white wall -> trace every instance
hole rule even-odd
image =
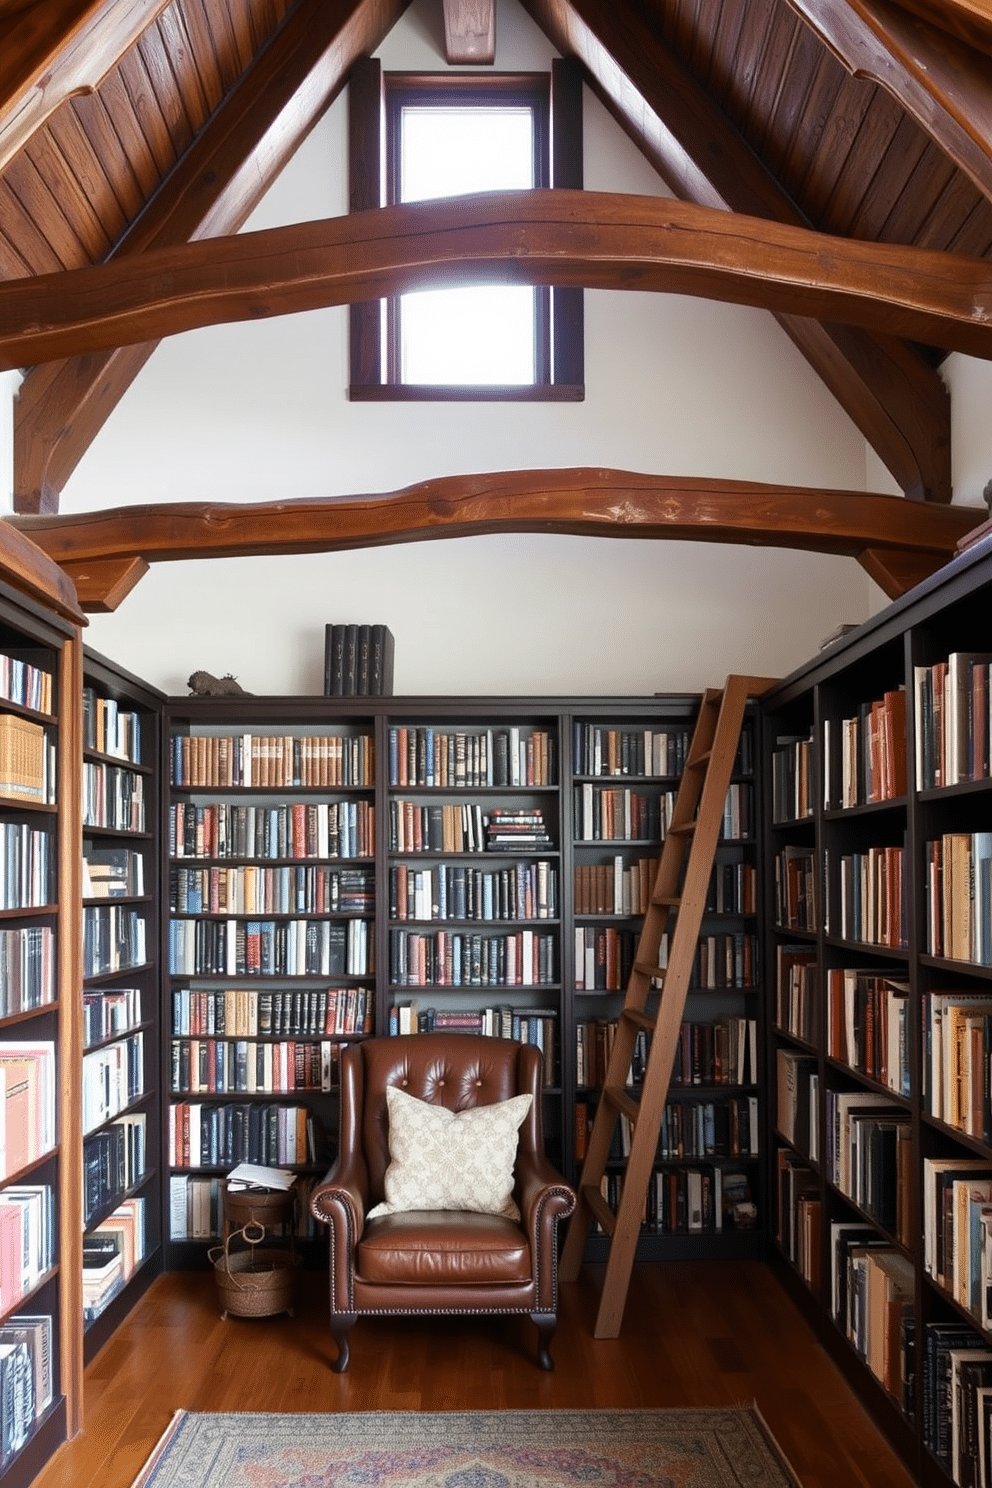
[[[430,476],[489,469],[597,465],[641,471],[864,489],[866,443],[768,314],[663,294],[586,292],[586,400],[579,405],[356,405],[347,401],[347,318],[344,309],[204,330],[164,342],[117,408],[63,493],[64,512],[142,502],[262,501],[385,492]],[[90,643],[169,692],[182,692],[191,670],[231,671],[253,692],[321,692],[324,624],[335,621],[385,621],[396,635],[396,692],[642,692],[700,688],[737,669],[778,675],[803,662],[837,623],[862,619],[869,610],[869,582],[853,560],[738,546],[519,535],[436,542],[342,554],[156,565],[115,615],[92,617]],[[346,107],[342,96],[298,152],[248,228],[345,211]],[[585,91],[586,189],[664,193],[654,173],[590,93]],[[439,7],[417,0],[380,52],[386,68],[441,68]],[[512,0],[497,7],[498,67],[547,68],[552,54],[545,39]]]

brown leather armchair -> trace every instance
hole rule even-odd
[[[508,1040],[441,1032],[408,1036],[371,1038],[345,1047],[341,1062],[339,1156],[323,1182],[312,1192],[312,1213],[329,1226],[330,1327],[339,1351],[332,1367],[342,1373],[349,1363],[349,1330],[360,1315],[526,1313],[537,1326],[539,1366],[552,1369],[549,1346],[557,1321],[557,1225],[575,1206],[575,1194],[543,1156],[540,1050]],[[519,1131],[513,1193],[521,1221],[462,1210],[418,1210],[365,1220],[369,1211],[384,1199],[384,1176],[390,1160],[386,1089],[394,1084],[412,1097],[456,1111],[490,1105],[530,1092],[534,1099]]]

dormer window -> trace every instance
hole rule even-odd
[[[554,86],[549,74],[378,74],[378,64],[370,63],[351,81],[351,206],[389,205],[497,190],[527,190],[552,184],[553,129],[565,130],[566,109],[554,110]],[[582,290],[484,284],[413,291],[374,305],[352,307],[352,399],[576,399],[582,397]],[[377,173],[357,131],[370,129],[372,117],[383,122],[384,167]],[[577,185],[575,139],[569,152],[560,147],[553,159],[570,162],[558,184]],[[376,85],[371,87],[367,69],[375,69]]]

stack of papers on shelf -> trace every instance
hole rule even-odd
[[[244,1162],[239,1164],[230,1171],[227,1177],[227,1182],[229,1190],[260,1189],[287,1190],[292,1187],[296,1175],[292,1171]]]

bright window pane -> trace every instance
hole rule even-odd
[[[479,286],[412,293],[399,298],[401,379],[404,383],[432,385],[531,385],[536,379],[534,340],[535,292],[530,286]],[[454,196],[478,191],[528,189],[533,186],[533,118],[529,108],[452,108],[419,105],[402,109],[401,198],[404,202]]]
[[[439,385],[517,385],[534,383],[534,290],[528,286],[480,286],[410,293],[401,297],[400,314],[401,338],[401,378],[404,383]]]

